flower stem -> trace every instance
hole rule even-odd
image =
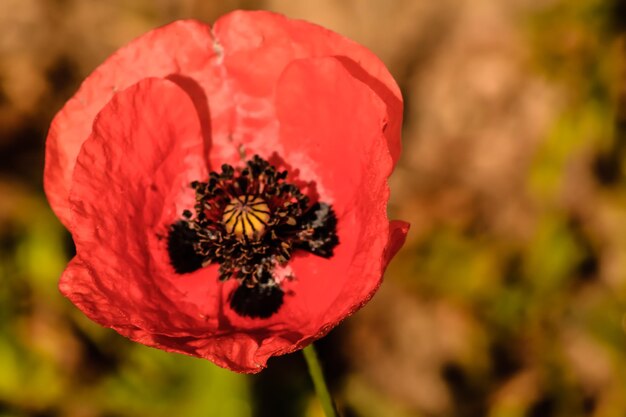
[[[311,344],[302,350],[308,366],[309,372],[313,381],[316,393],[321,403],[323,409],[327,417],[339,417],[339,414],[330,395],[323,373],[323,371],[313,344]]]

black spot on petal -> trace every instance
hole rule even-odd
[[[197,233],[189,227],[188,221],[178,221],[171,226],[168,238],[167,247],[171,263],[177,273],[181,274],[192,272],[202,267],[203,257],[197,254],[194,249],[193,245],[198,239]]]
[[[316,255],[327,258],[333,256],[333,249],[339,242],[336,232],[337,218],[331,206],[325,203],[318,203],[313,204],[301,220],[301,231],[298,235],[297,247],[308,251]]]
[[[240,315],[255,318],[266,318],[277,312],[283,303],[284,293],[277,285],[257,285],[249,287],[242,283],[230,296],[230,305],[232,309]]]

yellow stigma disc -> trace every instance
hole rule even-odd
[[[262,198],[246,195],[233,198],[225,207],[222,218],[222,222],[227,232],[235,235],[240,238],[244,236],[249,239],[255,239],[261,236],[268,224],[270,217],[270,210],[266,202]]]

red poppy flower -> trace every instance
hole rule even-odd
[[[319,26],[270,13],[238,11],[222,17],[212,28],[196,20],[179,21],[152,31],[119,50],[91,74],[52,122],[46,146],[45,189],[52,208],[73,235],[78,253],[61,276],[60,291],[93,320],[133,340],[160,349],[206,358],[221,366],[240,372],[260,372],[269,357],[298,350],[320,337],[367,302],[379,286],[385,266],[403,243],[408,224],[389,221],[385,212],[389,193],[387,180],[399,156],[402,103],[399,89],[382,63],[369,50]]]

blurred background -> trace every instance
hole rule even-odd
[[[50,121],[85,76],[117,48],[150,29],[179,18],[192,17],[210,21],[235,8],[273,10],[322,24],[371,48],[388,66],[402,88],[405,100],[404,153],[392,180],[391,216],[413,223],[407,244],[390,266],[384,284],[372,302],[318,344],[334,395],[345,417],[475,416],[504,417],[626,416],[626,109],[625,8],[616,0],[392,0],[258,0],[0,0],[0,417],[201,417],[322,417],[303,361],[299,353],[271,360],[267,370],[253,377],[222,370],[208,362],[147,348],[91,323],[56,290],[57,280],[73,252],[71,238],[50,211],[42,190],[44,140]]]

